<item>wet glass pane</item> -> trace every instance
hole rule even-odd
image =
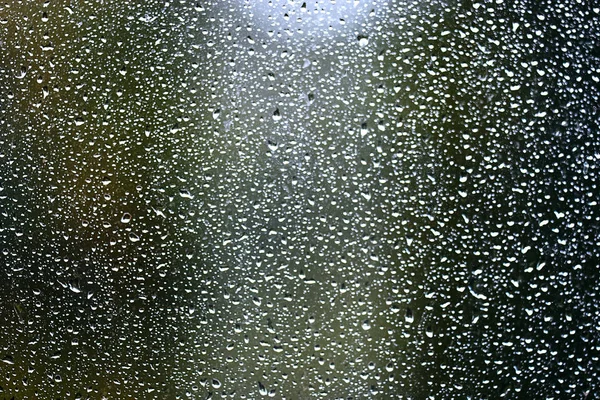
[[[256,399],[590,399],[599,397],[600,303],[598,299],[600,238],[599,169],[600,10],[592,2],[572,1],[229,0],[223,1],[14,0],[0,4],[0,397],[8,399]]]

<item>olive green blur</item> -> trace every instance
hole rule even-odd
[[[589,2],[559,1],[241,0],[212,1],[14,0],[0,4],[0,399],[257,399],[591,399],[600,396],[599,202],[600,133],[600,11]]]

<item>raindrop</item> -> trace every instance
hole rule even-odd
[[[261,396],[266,396],[268,395],[268,391],[266,387],[259,381],[258,384],[259,388],[259,392]]]
[[[7,363],[5,364],[10,364],[10,365],[14,364],[14,358],[10,355],[5,355],[7,356],[3,357],[2,362]]]
[[[358,37],[357,35],[357,40],[360,47],[364,47],[368,45],[369,41],[368,36],[363,35],[359,35]]]
[[[413,323],[414,321],[414,316],[412,311],[409,307],[408,309],[407,307],[405,317],[405,321],[408,323]]]
[[[433,330],[431,326],[427,326],[425,333],[428,338],[432,338],[433,336]]]
[[[367,319],[368,320],[364,320],[361,325],[362,329],[366,331],[371,329],[371,324],[369,320]]]
[[[276,108],[272,115],[273,120],[276,121],[276,122],[281,120],[282,118],[282,117],[280,113],[279,108]]]
[[[368,133],[368,127],[366,122],[365,122],[361,124],[360,132],[361,136],[361,137],[365,137]]]
[[[126,224],[127,224],[131,221],[132,217],[130,213],[124,212],[121,218],[121,223]]]
[[[194,197],[190,192],[189,190],[185,189],[180,189],[179,194],[181,198],[189,199],[193,199]]]

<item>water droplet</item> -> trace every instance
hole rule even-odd
[[[132,217],[130,213],[125,212],[122,216],[121,219],[121,223],[127,224],[131,221]]]
[[[410,323],[414,322],[414,316],[412,310],[409,308],[407,308],[405,317],[405,321],[408,323]]]
[[[282,117],[278,108],[273,112],[273,113],[272,117],[275,122],[279,121],[283,118]]]
[[[364,47],[368,45],[369,41],[368,37],[363,35],[359,35],[357,38],[359,46]]]
[[[189,190],[185,189],[180,189],[179,193],[180,197],[187,199],[193,199],[194,197],[190,192]]]
[[[268,392],[265,386],[259,381],[258,383],[259,389],[259,393],[263,396],[267,396],[268,394]]]
[[[371,325],[369,320],[368,319],[364,321],[363,321],[361,326],[363,330],[367,331],[367,330],[371,329]]]
[[[431,326],[427,326],[426,331],[425,333],[428,338],[432,338],[433,336],[433,331]]]
[[[72,292],[77,293],[81,293],[81,291],[79,287],[76,284],[72,283],[69,286],[69,288]]]
[[[361,126],[360,133],[362,138],[368,134],[368,127],[366,122],[364,123],[362,123]]]
[[[13,365],[14,364],[14,360],[12,356],[8,355],[7,355],[2,359],[2,363],[3,362],[7,364]]]
[[[278,144],[277,143],[270,140],[268,140],[267,143],[267,145],[270,150],[270,151],[275,152],[277,150],[278,146]]]
[[[16,74],[16,78],[18,79],[22,79],[26,76],[27,72],[27,68],[24,66],[23,65],[20,69],[19,73]]]

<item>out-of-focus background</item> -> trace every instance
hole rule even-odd
[[[590,399],[599,397],[600,304],[598,299],[600,238],[598,175],[599,166],[600,10],[587,1],[490,1],[236,0],[218,1],[16,0],[0,4],[0,399],[202,399],[271,397],[281,399]]]

